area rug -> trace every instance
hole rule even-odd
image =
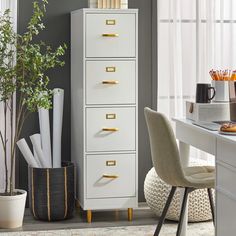
[[[1,236],[152,236],[155,230],[156,226],[154,225],[149,225],[147,226],[136,226],[114,227],[97,228],[79,229],[67,230],[45,231],[31,231],[4,233],[0,233]],[[214,228],[211,221],[204,223],[199,223],[189,224],[187,236],[214,236]],[[177,224],[165,224],[162,229],[160,236],[174,236],[176,233]]]

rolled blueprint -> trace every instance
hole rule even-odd
[[[41,168],[50,168],[47,161],[46,161],[41,145],[41,135],[39,134],[35,134],[31,136],[30,135],[30,139],[32,143],[34,152],[35,159],[40,163]]]
[[[35,149],[33,145],[33,154],[36,161],[39,165],[42,169],[43,167],[43,166],[40,161],[37,154]],[[40,147],[41,145],[41,141],[40,134],[36,134],[40,136],[38,137],[40,142]]]
[[[64,90],[59,88],[56,88],[52,91],[54,92],[53,99],[53,168],[57,168],[61,167],[61,140],[62,132],[63,112],[64,94]]]
[[[43,108],[39,108],[38,113],[39,111],[39,118],[40,130],[42,147],[43,155],[48,168],[50,168],[52,167],[51,148],[50,130],[49,111],[49,110]]]
[[[36,152],[34,148],[33,147],[33,152],[34,158],[40,168],[43,168],[42,164],[40,162]]]
[[[37,168],[39,167],[35,159],[34,158],[34,157],[29,147],[28,146],[27,141],[26,143],[25,139],[22,139],[17,142],[17,146],[18,146],[25,159],[29,166]]]

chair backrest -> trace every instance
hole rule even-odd
[[[181,166],[179,152],[175,137],[170,123],[164,115],[149,108],[145,108],[144,111],[147,125],[149,134],[151,151],[152,159],[153,164],[158,176],[165,182],[173,186],[181,186],[185,181],[183,170]]]

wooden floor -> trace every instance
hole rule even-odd
[[[76,210],[74,218],[68,220],[55,222],[46,222],[42,221],[34,220],[29,211],[29,209],[26,209],[23,227],[18,229],[10,230],[6,230],[0,229],[0,233],[4,232],[27,231],[51,230],[67,229],[90,228],[102,227],[127,226],[134,225],[132,226],[139,225],[151,225],[156,224],[158,219],[151,211],[146,205],[141,205],[140,207],[134,210],[133,221],[129,222],[127,219],[127,211],[120,210],[108,211],[99,211],[93,212],[92,223],[86,223],[86,213],[81,210]]]

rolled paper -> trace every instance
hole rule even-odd
[[[38,108],[38,112],[39,122],[39,127],[42,127],[41,120],[42,122],[41,113]]]
[[[32,143],[34,152],[35,159],[39,162],[41,167],[44,168],[50,168],[48,164],[48,162],[47,162],[42,149],[41,142],[41,135],[39,134],[35,134],[31,136],[30,135],[30,139]]]
[[[33,145],[33,154],[36,161],[41,168],[44,166],[41,163],[36,152],[36,151]],[[37,134],[37,135],[39,135],[39,138],[40,140],[39,141],[40,141],[40,146],[41,146],[41,138],[40,138],[40,134]],[[36,134],[35,134],[36,135]]]
[[[38,113],[39,111],[39,119],[40,129],[42,148],[43,154],[45,161],[48,164],[46,165],[49,169],[50,168],[52,167],[51,148],[50,130],[49,111],[49,110],[43,108],[39,108]],[[37,154],[38,156],[38,153]]]
[[[60,168],[61,166],[61,141],[62,133],[63,113],[64,94],[64,90],[59,88],[57,88],[52,91],[54,92],[53,99],[53,168]]]
[[[34,148],[33,149],[33,154],[34,158],[37,163],[39,168],[43,168],[43,167],[40,162],[38,157]]]
[[[36,152],[34,147],[33,150],[33,154],[34,158],[36,161],[39,167],[42,168],[43,167],[40,162]]]
[[[27,141],[26,143],[25,139],[22,139],[17,142],[17,146],[18,146],[25,159],[29,166],[37,168],[39,167],[35,159],[34,158],[34,157],[29,147],[28,146]]]

